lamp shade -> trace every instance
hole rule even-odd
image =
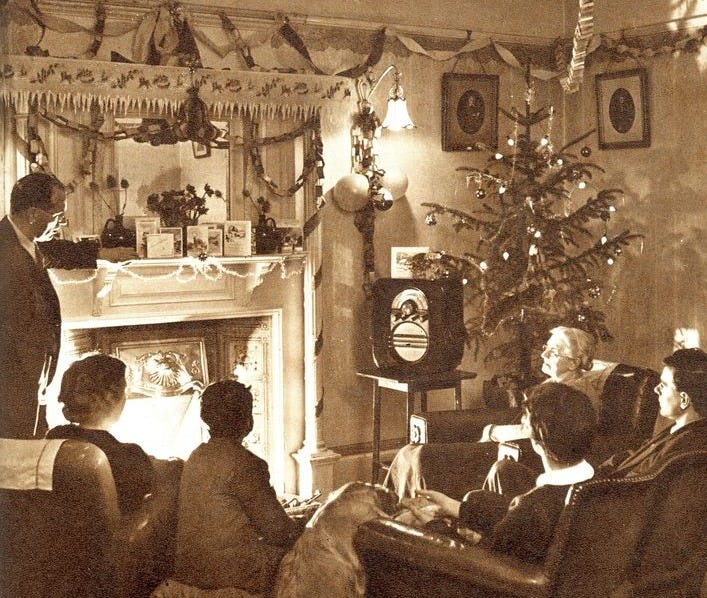
[[[398,131],[402,129],[409,129],[415,126],[409,115],[405,98],[395,97],[390,97],[388,101],[387,113],[382,124],[383,127],[394,131]]]
[[[355,212],[365,207],[369,200],[369,190],[370,184],[368,178],[361,174],[349,174],[340,178],[335,185],[333,192],[333,197],[338,207],[343,210],[349,212]]]

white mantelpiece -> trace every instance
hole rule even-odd
[[[308,405],[306,378],[305,284],[307,253],[294,253],[236,258],[231,258],[138,260],[118,263],[100,262],[97,270],[51,271],[61,302],[64,329],[70,334],[92,329],[158,324],[258,317],[271,318],[274,337],[271,350],[273,400],[279,411],[269,423],[273,450],[269,456],[274,484],[277,490],[309,495],[314,489],[329,490],[333,479],[333,464],[339,456],[326,449],[317,437],[317,423],[305,421],[315,412]]]

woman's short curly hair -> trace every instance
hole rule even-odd
[[[597,425],[596,414],[587,395],[572,387],[558,382],[544,382],[532,388],[528,394],[524,404],[528,417],[532,438],[543,446],[549,456],[561,463],[574,464],[585,458],[595,437]]]
[[[253,404],[253,399],[250,388],[235,380],[221,380],[208,385],[201,395],[201,418],[209,428],[211,437],[239,437],[247,435],[251,431],[253,424],[252,414]]]
[[[580,368],[588,371],[592,369],[597,343],[595,337],[586,331],[576,328],[564,326],[558,326],[551,329],[551,334],[560,334],[565,337],[569,345],[569,349],[572,356],[580,361]]]
[[[115,406],[122,398],[122,394],[117,392],[125,381],[126,364],[116,357],[96,353],[71,364],[63,375],[58,399],[63,405],[63,414],[71,423],[87,424],[100,419],[109,414]]]

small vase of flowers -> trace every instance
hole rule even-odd
[[[208,183],[203,186],[203,191],[200,196],[193,185],[189,184],[183,189],[162,191],[160,194],[156,193],[150,194],[147,199],[147,209],[159,215],[163,226],[168,227],[183,227],[197,224],[200,217],[208,212],[206,205],[206,198],[214,196],[224,198],[221,190],[213,189]]]

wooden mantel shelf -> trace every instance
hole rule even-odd
[[[178,318],[217,311],[232,311],[236,305],[246,306],[254,290],[271,274],[270,279],[288,279],[303,274],[307,252],[232,257],[209,257],[204,260],[192,257],[153,259],[136,259],[114,262],[99,259],[98,268],[94,270],[52,270],[51,274],[61,299],[64,325],[68,328],[99,327],[132,321],[136,323],[144,318]]]

